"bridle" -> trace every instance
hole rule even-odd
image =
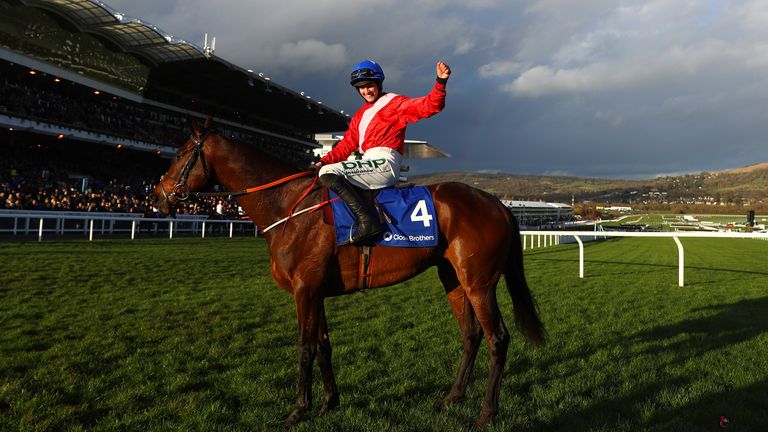
[[[195,146],[191,149],[192,153],[183,167],[176,183],[169,194],[166,190],[163,181],[166,177],[162,175],[160,185],[164,198],[170,203],[169,198],[174,197],[176,202],[183,201],[192,197],[196,198],[215,197],[235,197],[271,188],[291,181],[298,178],[312,176],[316,174],[314,171],[305,171],[293,174],[265,184],[237,191],[219,192],[192,192],[187,183],[191,170],[198,159],[200,160],[204,174],[207,178],[209,174],[203,151],[203,146],[206,140],[212,133],[216,133],[216,129],[208,129],[198,138],[193,134],[189,137],[195,142]],[[187,151],[178,151],[177,159],[184,155]],[[315,181],[313,187],[316,182],[317,178],[315,175]],[[302,199],[307,195],[305,194]]]
[[[183,167],[176,183],[170,193],[166,191],[163,180],[165,176],[161,177],[160,187],[166,201],[172,206],[181,201],[185,201],[191,197],[197,198],[212,197],[226,197],[230,198],[265,190],[287,183],[295,179],[313,176],[314,178],[312,183],[293,205],[289,211],[288,216],[266,228],[262,231],[267,231],[273,227],[288,221],[295,216],[307,212],[311,212],[330,203],[338,198],[327,200],[298,212],[294,212],[299,203],[304,200],[315,187],[318,180],[316,172],[312,170],[296,173],[262,185],[251,187],[237,191],[219,192],[192,192],[187,183],[191,170],[199,158],[206,179],[209,175],[203,152],[203,146],[206,140],[216,129],[208,129],[198,139],[193,133],[190,137],[196,145],[191,149],[192,153]],[[179,151],[176,158],[180,158],[187,151]],[[170,201],[171,196],[176,201]]]
[[[213,131],[212,129],[208,129],[198,138],[193,134],[189,136],[196,144],[192,149],[192,153],[182,169],[178,179],[171,192],[169,194],[166,190],[163,181],[166,176],[162,176],[160,184],[163,195],[167,202],[171,204],[170,198],[174,198],[176,202],[187,200],[192,194],[187,183],[191,170],[199,158],[205,176],[208,177],[208,171],[203,152],[203,146],[206,140]],[[177,152],[177,158],[180,158],[185,152]]]

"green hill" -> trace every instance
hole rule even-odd
[[[710,173],[708,172],[643,180],[608,179],[584,177],[520,175],[505,173],[494,174],[465,172],[441,173],[413,176],[410,180],[418,184],[427,184],[446,181],[459,181],[474,186],[506,199],[570,202],[573,197],[577,202],[590,201],[618,203],[644,203],[729,204],[739,205],[768,203],[768,163],[762,163],[741,168]]]

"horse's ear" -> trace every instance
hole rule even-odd
[[[194,120],[190,120],[190,126],[192,130],[193,135],[199,138],[202,134],[202,132],[199,125]]]

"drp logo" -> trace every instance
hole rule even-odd
[[[364,160],[346,161],[342,162],[342,166],[345,170],[362,169],[370,169],[375,170],[382,166],[386,163],[385,159],[374,159],[370,160]]]

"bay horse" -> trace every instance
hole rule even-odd
[[[448,182],[426,186],[433,198],[439,234],[437,247],[401,248],[373,246],[368,288],[386,287],[414,277],[435,265],[463,337],[463,353],[455,381],[445,397],[434,406],[438,409],[463,400],[478,350],[484,335],[489,351],[489,372],[482,409],[475,426],[486,427],[498,413],[500,386],[510,338],[497,303],[496,286],[502,274],[512,301],[517,328],[533,346],[545,344],[546,334],[524,276],[522,249],[519,228],[513,215],[496,197],[462,183]],[[299,372],[297,402],[285,421],[295,425],[310,408],[313,362],[317,358],[324,388],[324,403],[320,412],[328,411],[339,405],[339,396],[331,361],[331,348],[324,306],[325,298],[353,293],[361,289],[360,256],[357,246],[337,246],[334,227],[323,222],[322,211],[293,216],[278,229],[264,233],[271,260],[271,273],[277,285],[293,295],[298,322]],[[314,178],[245,144],[225,137],[214,130],[194,127],[190,137],[180,148],[168,171],[153,189],[156,207],[167,216],[175,204],[211,184],[217,183],[228,191],[242,191],[236,200],[260,231],[289,215],[300,200],[301,206],[308,207],[323,202],[322,191],[312,188]],[[265,185],[250,193],[243,193],[255,185]]]

